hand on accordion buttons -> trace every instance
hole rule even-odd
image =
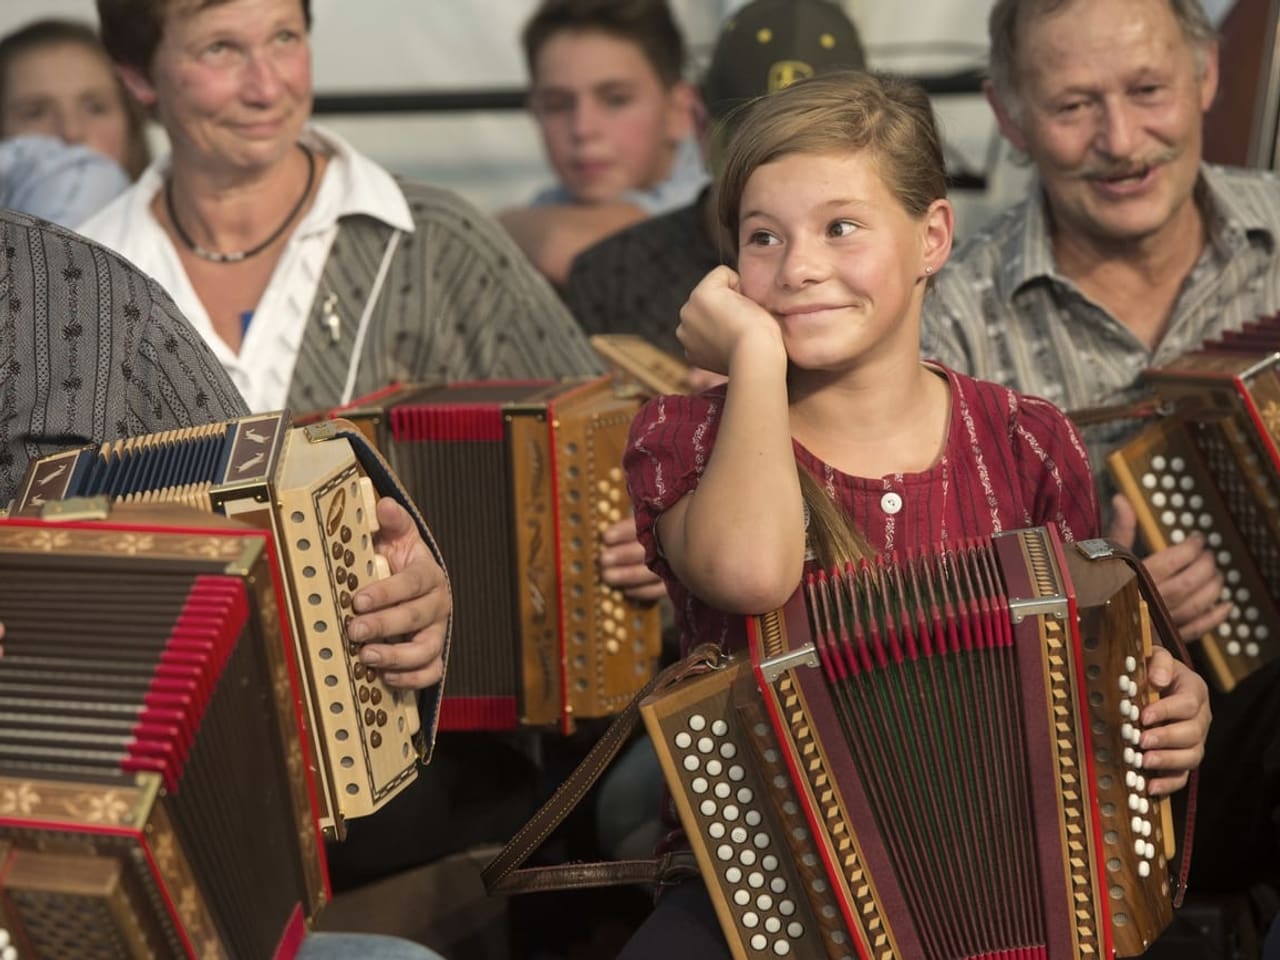
[[[1140,719],[1143,730],[1139,744],[1143,754],[1142,765],[1147,774],[1148,792],[1153,795],[1170,794],[1186,785],[1190,771],[1198,767],[1203,759],[1205,743],[1211,720],[1208,691],[1205,681],[1187,665],[1177,660],[1163,647],[1157,647],[1147,661],[1147,678],[1160,694],[1160,699],[1142,708]]]
[[[1144,564],[1156,584],[1184,641],[1195,640],[1214,629],[1229,617],[1232,603],[1220,600],[1224,582],[1212,551],[1201,534],[1194,533],[1182,542],[1156,551],[1144,559]],[[1131,549],[1136,539],[1137,524],[1135,510],[1124,496],[1118,494],[1112,499],[1113,519],[1107,537]]]
[[[364,644],[359,656],[366,665],[379,668],[388,684],[405,688],[423,688],[440,681],[443,671],[443,652],[451,600],[448,579],[420,535],[409,513],[397,501],[382,497],[376,506],[380,529],[375,538],[375,547],[387,560],[392,576],[363,586],[352,601],[358,615],[348,627],[348,637]]]
[[[643,546],[639,543],[633,516],[628,516],[622,520],[612,524],[603,532],[600,559],[601,578],[607,584],[620,590],[629,598],[639,601],[655,601],[667,595],[664,582],[646,566]]]

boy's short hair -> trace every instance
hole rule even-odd
[[[842,9],[827,0],[753,0],[729,16],[720,29],[702,84],[703,98],[712,119],[720,122],[736,108],[756,98],[775,91],[797,80],[837,68],[863,69],[867,61],[857,29]]]
[[[634,43],[652,66],[665,86],[670,87],[683,80],[686,58],[684,38],[666,0],[544,0],[524,27],[521,38],[529,74],[533,79],[537,55],[544,45],[555,34],[566,31],[597,31]]]

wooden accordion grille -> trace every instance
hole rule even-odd
[[[21,958],[271,957],[286,930],[314,912],[325,896],[320,842],[306,784],[303,736],[285,658],[261,632],[276,617],[263,553],[246,553],[243,537],[0,524],[0,571],[9,587],[0,596],[0,621],[6,625],[5,656],[0,662],[0,919]],[[231,561],[239,574],[221,572]]]
[[[1045,530],[908,558],[893,557],[809,582],[784,609],[755,621],[755,684],[720,671],[646,703],[642,709],[734,955],[931,960],[1129,956],[1141,953],[1171,920],[1169,860],[1173,853],[1168,804],[1147,798],[1138,746],[1140,709],[1153,698],[1144,670],[1152,639],[1145,605],[1133,573],[1119,559],[1087,561],[1068,552],[1069,578]],[[788,855],[775,861],[779,886],[805,896],[779,917],[777,897],[758,898],[775,876],[751,865],[781,846]],[[1067,601],[1075,581],[1077,607]]]

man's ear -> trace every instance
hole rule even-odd
[[[994,113],[997,123],[1002,134],[1016,150],[1022,153],[1026,153],[1026,137],[1019,122],[1015,118],[1015,114],[997,93],[993,84],[990,80],[985,80],[983,86],[983,92]]]
[[[941,198],[932,202],[923,218],[922,261],[926,274],[937,274],[949,257],[952,247],[954,235],[954,210],[949,200]]]
[[[1202,112],[1207,112],[1213,103],[1218,91],[1219,77],[1219,44],[1217,40],[1213,40],[1207,46],[1203,54],[1201,74],[1199,79],[1201,107]]]
[[[134,66],[121,64],[117,66],[117,71],[124,85],[132,97],[145,107],[153,107],[157,99],[156,90],[149,80],[141,70]]]
[[[693,136],[697,131],[696,112],[702,109],[701,100],[695,88],[687,82],[679,81],[671,87],[668,93],[668,105],[667,136],[670,141],[677,142]]]

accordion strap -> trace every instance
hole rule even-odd
[[[1146,567],[1131,551],[1111,542],[1110,546],[1115,556],[1130,566],[1139,579],[1152,616],[1156,623],[1156,632],[1163,642],[1172,642],[1171,654],[1190,666],[1191,660],[1188,649],[1180,635],[1163,597]],[[1186,892],[1192,853],[1199,769],[1190,772],[1185,790],[1186,802],[1185,819],[1182,842],[1180,846],[1177,888],[1173,897],[1174,908],[1180,908]]]
[[[697,867],[690,853],[672,853],[656,859],[573,864],[526,868],[521,867],[575,808],[608,767],[638,724],[640,702],[647,696],[718,665],[722,653],[716,644],[703,644],[685,658],[663,670],[635,695],[623,712],[619,714],[574,771],[482,872],[482,879],[488,893],[517,893],[641,883],[663,885],[697,875]]]

